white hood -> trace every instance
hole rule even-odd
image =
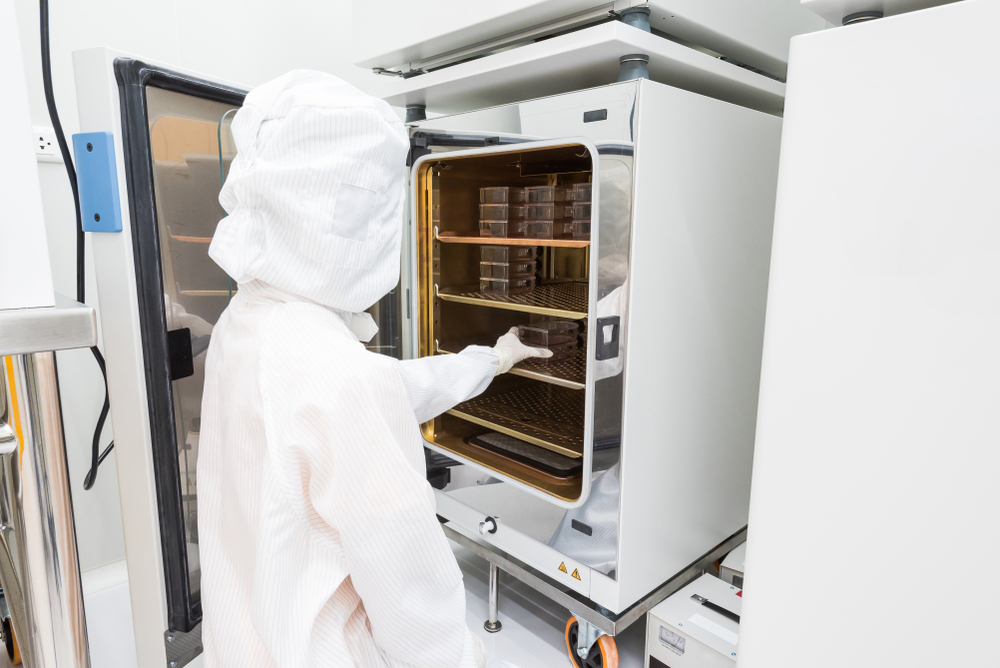
[[[245,283],[257,279],[283,291],[352,314],[368,308],[398,284],[400,268],[400,248],[407,140],[403,124],[385,102],[367,95],[337,77],[314,71],[292,71],[251,91],[233,121],[232,130],[238,152],[218,200],[229,215],[219,223],[208,253],[236,282]]]

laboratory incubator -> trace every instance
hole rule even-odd
[[[643,79],[411,124],[409,252],[403,287],[406,354],[416,357],[454,354],[469,344],[490,344],[512,327],[546,333],[554,326],[570,327],[573,351],[554,360],[527,360],[495,380],[485,392],[421,426],[433,469],[449,471],[436,477],[438,512],[451,528],[497,548],[614,614],[622,612],[746,526],[780,126],[779,118]],[[530,266],[531,283],[498,291],[482,275],[506,254],[508,268]],[[481,228],[504,215],[502,233]],[[551,200],[533,214],[532,199]],[[493,204],[507,192],[506,210]]]
[[[745,534],[781,120],[775,115],[658,82],[634,79],[407,124],[409,140],[400,284],[370,309],[380,328],[369,350],[403,359],[454,354],[471,344],[490,345],[513,327],[527,344],[551,348],[553,358],[528,360],[496,379],[485,392],[420,426],[439,517],[450,537],[464,539],[612,618],[646,601],[664,582],[685,580],[696,565],[734,545]],[[83,188],[117,192],[121,207],[86,225],[91,234],[98,282],[137,646],[145,661],[185,664],[200,652],[201,616],[197,472],[204,359],[214,324],[238,289],[206,252],[223,211],[216,200],[236,151],[229,128],[247,89],[100,48],[75,53],[81,132],[109,146],[107,166],[82,174]]]

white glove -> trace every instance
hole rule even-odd
[[[552,351],[545,348],[538,348],[525,345],[519,339],[517,333],[517,327],[512,327],[508,332],[499,338],[493,349],[498,357],[498,368],[496,376],[507,372],[515,365],[528,358],[547,358],[552,356]]]

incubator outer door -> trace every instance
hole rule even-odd
[[[240,108],[247,92],[128,58],[118,58],[113,65],[120,92],[124,158],[135,271],[136,299],[141,331],[144,383],[148,412],[169,630],[189,632],[201,621],[197,470],[205,358],[213,327],[239,287],[207,254],[217,223],[226,215],[217,198],[238,150],[229,129],[236,111]],[[401,357],[400,291],[398,287],[369,309],[379,325],[379,334],[368,344],[371,351]]]
[[[471,148],[517,144],[532,141],[532,138],[507,133],[493,132],[456,132],[408,126],[410,147],[406,163],[408,168],[423,156],[433,153],[454,151]],[[400,313],[398,325],[400,359],[411,359],[415,356],[412,348],[413,336],[413,313],[411,306],[414,288],[410,281],[413,270],[413,259],[411,250],[413,246],[412,203],[412,170],[408,170],[408,179],[406,187],[406,202],[402,220],[403,236],[401,247],[401,281],[399,289],[399,303]],[[433,475],[432,470],[437,468],[428,456],[429,476]]]
[[[565,362],[546,364],[527,362],[495,380],[482,396],[461,404],[422,427],[428,448],[478,469],[564,508],[582,505],[589,493],[593,468],[595,359],[609,341],[597,327],[597,264],[600,239],[600,165],[597,147],[581,137],[426,155],[415,161],[411,182],[413,265],[411,272],[414,356],[456,353],[469,344],[491,344],[511,327],[559,319],[579,323],[578,351]],[[591,183],[590,237],[550,238],[502,238],[480,236],[480,188],[491,186],[571,186]],[[536,268],[527,289],[499,295],[480,284],[484,248],[536,248]],[[539,225],[542,237],[551,228]]]
[[[217,222],[225,215],[218,203],[218,193],[235,149],[225,139],[223,121],[242,105],[245,92],[127,59],[116,59],[114,68],[120,91],[130,221],[132,228],[137,304],[141,328],[150,437],[152,448],[169,629],[187,633],[201,623],[201,595],[197,524],[198,506],[196,469],[205,354],[213,327],[237,288],[206,254]]]

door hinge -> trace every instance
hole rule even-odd
[[[203,652],[202,637],[202,626],[200,622],[194,629],[187,633],[167,630],[164,635],[166,654],[166,668],[182,668]]]

